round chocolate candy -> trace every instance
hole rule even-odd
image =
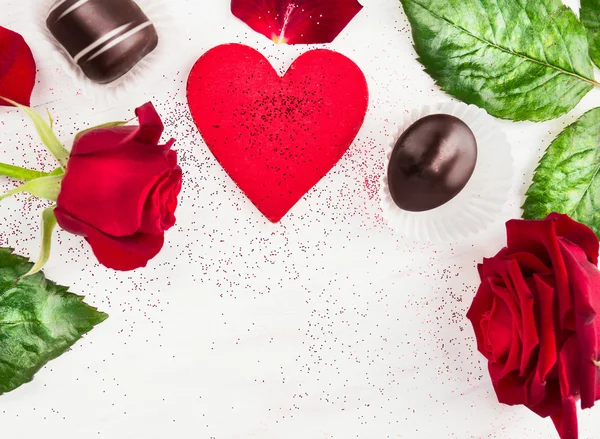
[[[80,66],[86,76],[96,82],[103,84],[112,82],[126,73],[158,45],[158,37],[154,25],[134,1],[130,0],[57,0],[49,11],[46,23],[49,30],[70,55],[75,63]]]
[[[477,159],[477,142],[471,129],[462,121],[454,116],[443,114],[437,114],[424,117],[413,124],[404,132],[395,145],[388,167],[388,183],[391,196],[397,206],[404,210],[416,212],[434,209],[444,204],[456,196],[466,185],[474,171]]]

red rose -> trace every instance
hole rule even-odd
[[[551,214],[545,220],[537,221],[512,220],[507,223],[507,246],[491,259],[485,259],[479,270],[482,283],[467,314],[473,325],[479,350],[488,360],[489,371],[499,402],[511,405],[523,404],[541,417],[551,417],[562,439],[577,439],[576,401],[580,399],[582,408],[591,408],[600,397],[600,375],[597,362],[599,353],[599,320],[595,318],[600,306],[600,273],[597,268],[599,245],[596,235],[587,227],[574,221],[565,215]]]
[[[129,127],[98,128],[84,134],[75,142],[68,162],[66,174],[63,180],[55,211],[58,224],[67,231],[85,237],[101,264],[116,270],[132,270],[143,266],[160,251],[164,242],[164,232],[174,225],[177,199],[182,183],[182,171],[178,165],[176,152],[170,149],[174,142],[172,138],[165,146],[158,143],[164,127],[152,104],[148,103],[136,110],[140,127]]]

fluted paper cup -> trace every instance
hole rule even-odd
[[[492,118],[484,110],[472,105],[457,102],[456,101],[413,109],[405,116],[393,133],[387,146],[384,173],[381,178],[380,192],[383,215],[389,226],[399,234],[410,239],[433,242],[456,241],[483,231],[497,218],[508,198],[508,194],[512,186],[513,174],[513,162],[510,145],[506,136]],[[412,212],[401,209],[394,203],[389,190],[387,175],[389,161],[396,142],[405,131],[419,119],[433,114],[447,114],[457,117],[467,124],[474,134],[477,141],[478,149],[477,161],[473,174],[461,192],[448,202],[434,209],[422,212]]]

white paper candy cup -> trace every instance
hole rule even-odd
[[[512,186],[513,170],[513,163],[510,145],[505,135],[494,122],[493,118],[480,108],[462,103],[449,102],[430,106],[426,106],[410,111],[399,125],[386,149],[385,171],[380,184],[381,205],[384,217],[392,229],[407,238],[422,241],[436,242],[445,241],[455,241],[482,231],[492,223],[501,212]],[[464,189],[450,201],[432,210],[421,212],[412,212],[401,209],[394,203],[389,190],[387,175],[389,160],[395,144],[404,131],[421,118],[435,114],[447,114],[455,116],[467,124],[474,134],[478,145],[478,155],[474,172]]]
[[[176,50],[176,40],[177,27],[169,13],[164,0],[134,0],[146,14],[157,30],[159,40],[156,48],[127,73],[115,81],[109,84],[97,84],[85,76],[82,71],[73,61],[71,57],[55,38],[51,34],[46,25],[46,20],[50,9],[56,0],[30,0],[35,22],[41,35],[61,68],[71,79],[76,87],[82,90],[83,95],[97,103],[110,104],[119,101],[126,95],[135,90],[142,90],[160,78],[165,66],[169,66],[169,54]]]

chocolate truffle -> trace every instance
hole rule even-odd
[[[409,127],[402,135],[396,143],[390,159],[388,170],[388,183],[391,196],[397,206],[407,211],[420,212],[436,208],[454,198],[466,185],[474,171],[477,159],[477,142],[471,129],[462,121],[454,116],[443,114],[437,114],[422,118]]]
[[[153,24],[133,0],[58,0],[49,11],[46,23],[49,30],[70,55],[75,63],[80,66],[86,76],[97,83],[106,84],[118,79],[134,67],[141,59],[154,50],[158,43],[158,36]]]

